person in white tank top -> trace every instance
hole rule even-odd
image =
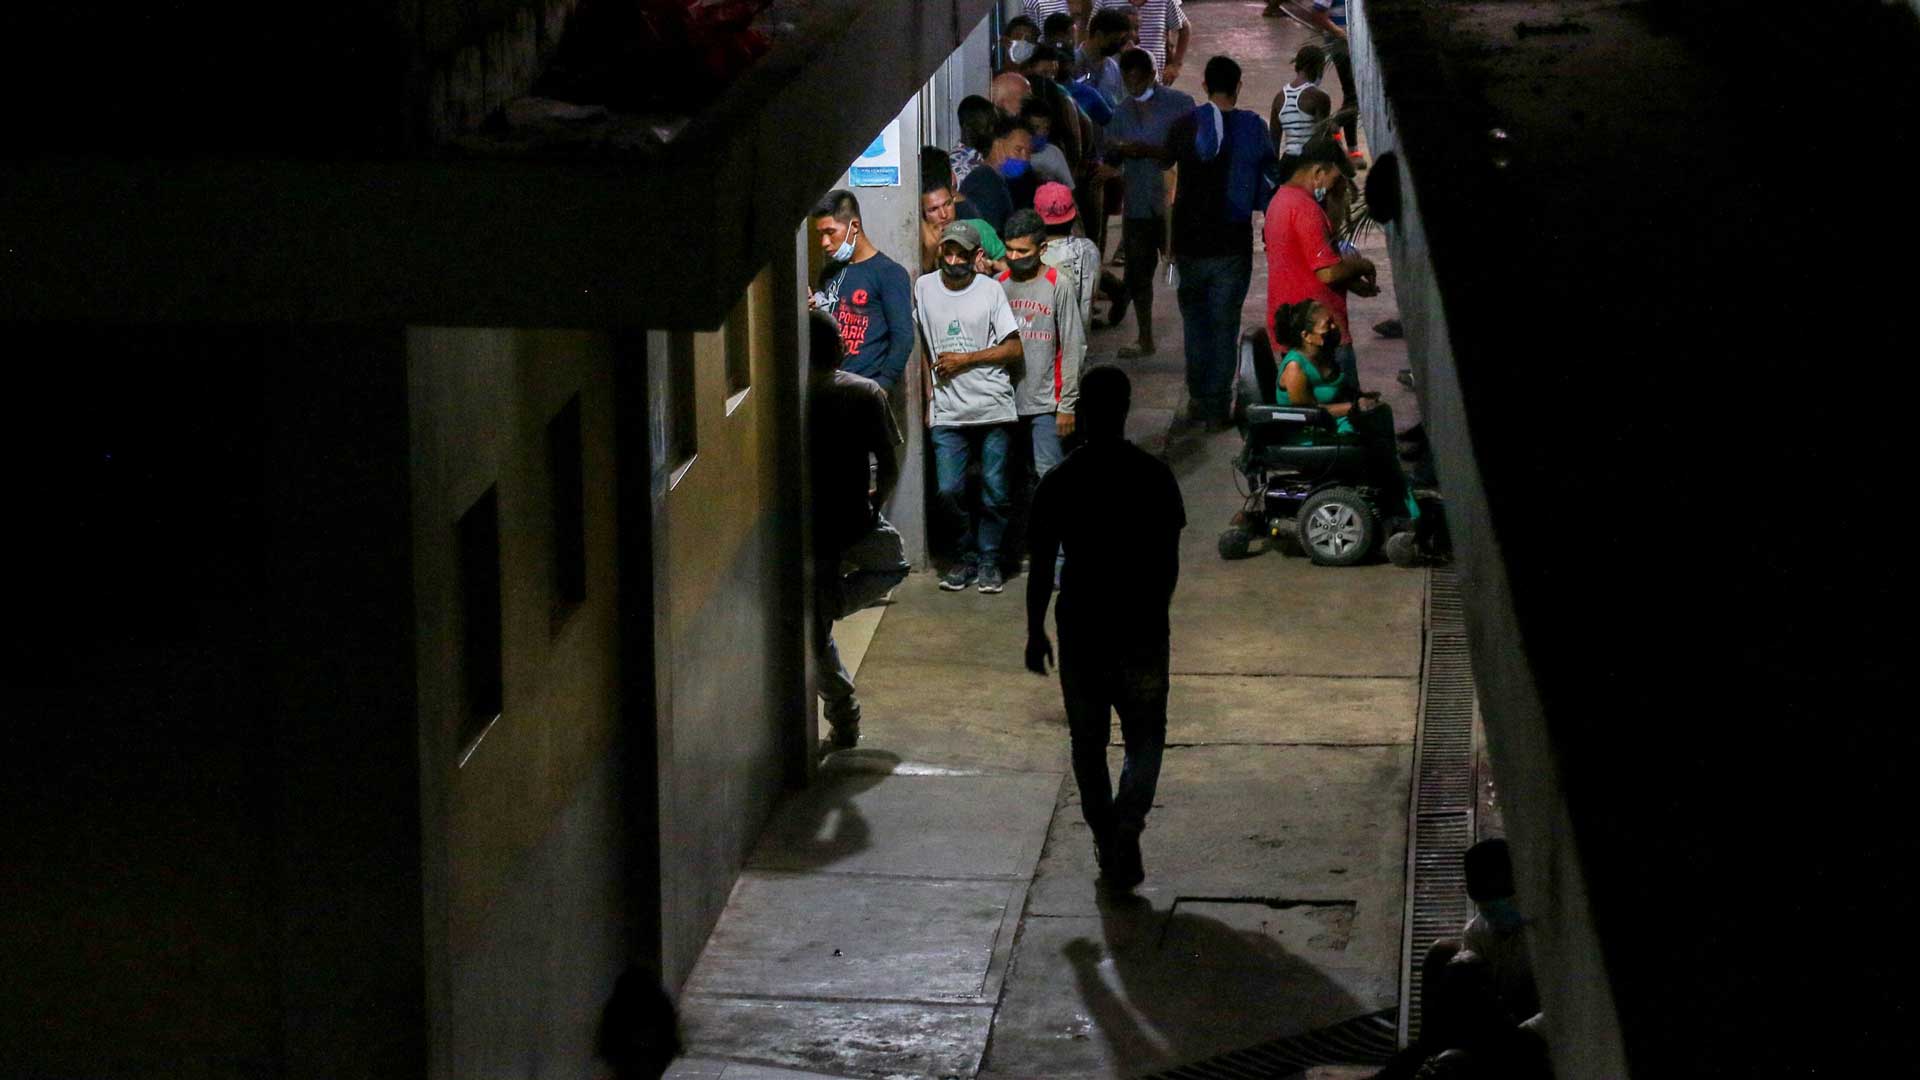
[[[1278,143],[1281,158],[1298,153],[1315,131],[1331,115],[1331,98],[1316,85],[1325,68],[1326,56],[1322,47],[1308,43],[1297,52],[1294,63],[1296,76],[1274,99],[1270,116],[1270,127]]]

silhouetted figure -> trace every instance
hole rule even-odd
[[[622,972],[601,1014],[596,1051],[612,1068],[616,1080],[657,1080],[682,1051],[676,1006],[655,974],[635,968]]]
[[[1027,668],[1043,676],[1055,654],[1044,623],[1053,592],[1056,554],[1065,553],[1057,620],[1060,637],[1059,675],[1071,732],[1073,765],[1085,819],[1093,833],[1104,878],[1111,887],[1129,889],[1145,878],[1138,842],[1154,797],[1165,741],[1169,679],[1169,606],[1178,578],[1178,539],[1186,522],[1182,497],[1170,468],[1123,438],[1130,401],[1130,380],[1119,368],[1099,364],[1082,373],[1077,416],[1085,442],[1042,480],[1035,497],[1030,526]],[[1112,790],[1106,752],[1113,710],[1119,714],[1126,753],[1117,793]]]
[[[817,310],[809,314],[809,360],[814,378],[809,400],[809,432],[813,481],[812,522],[816,565],[814,619],[816,679],[830,729],[829,748],[848,749],[858,742],[860,711],[853,682],[841,661],[832,633],[832,622],[878,602],[910,572],[901,536],[878,510],[898,482],[897,446],[902,442],[884,390],[872,380],[841,369],[843,330],[832,318]]]
[[[1506,839],[1494,838],[1478,842],[1464,856],[1466,890],[1477,911],[1463,930],[1463,947],[1484,959],[1489,966],[1494,991],[1513,1018],[1521,1021],[1539,1011],[1540,1005],[1524,931],[1526,920],[1516,903],[1512,866]]]

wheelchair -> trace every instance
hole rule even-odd
[[[1318,566],[1352,566],[1382,551],[1395,566],[1412,567],[1447,555],[1443,509],[1437,494],[1414,492],[1412,506],[1406,505],[1404,482],[1395,460],[1384,466],[1361,439],[1336,432],[1337,420],[1321,408],[1271,404],[1277,397],[1278,370],[1266,329],[1252,327],[1241,334],[1237,416],[1245,444],[1234,465],[1246,482],[1246,503],[1217,541],[1219,553],[1225,560],[1249,557],[1258,538],[1284,550],[1295,545]]]

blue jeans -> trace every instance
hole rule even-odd
[[[958,539],[956,551],[963,561],[977,565],[998,565],[1009,503],[1007,470],[1012,423],[959,426],[939,426],[932,428],[938,489],[938,504],[942,518]],[[976,514],[967,506],[966,491],[968,466],[978,456],[982,480],[981,500]]]
[[[1177,264],[1179,280],[1177,298],[1182,313],[1188,390],[1196,412],[1207,418],[1225,418],[1229,411],[1233,379],[1237,368],[1241,313],[1251,282],[1251,253],[1243,255],[1180,257]]]

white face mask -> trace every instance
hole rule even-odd
[[[1135,101],[1144,103],[1152,98],[1155,92],[1155,87],[1149,86],[1146,90],[1134,96]]]
[[[1016,64],[1025,63],[1033,54],[1035,50],[1034,43],[1023,40],[1015,40],[1009,45],[1008,52],[1009,59]]]
[[[855,248],[852,229],[850,229],[847,239],[837,248],[832,257],[832,261],[839,262],[846,262],[851,260]]]

